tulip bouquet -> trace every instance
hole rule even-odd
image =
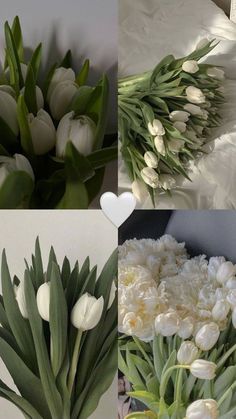
[[[178,244],[171,236],[166,235],[158,240],[129,240],[120,247],[118,277],[119,289],[119,330],[122,335],[119,340],[119,368],[131,383],[133,388],[128,394],[133,398],[143,403],[146,407],[143,412],[134,412],[127,415],[125,419],[217,419],[234,419],[236,415],[236,266],[222,257],[211,257],[208,262],[204,255],[189,259],[183,242]]]
[[[25,62],[21,27],[17,16],[11,28],[7,21],[5,25],[5,40],[6,44],[4,70],[0,76],[0,208],[87,208],[94,197],[98,194],[102,184],[106,164],[116,158],[117,150],[112,144],[114,140],[113,136],[105,136],[109,90],[107,76],[103,76],[96,87],[87,86],[87,80],[89,72],[89,60],[85,61],[77,76],[72,68],[72,55],[69,50],[60,64],[54,64],[39,87],[39,73],[42,51],[41,43],[34,51],[29,62]]]
[[[96,408],[101,396],[109,387],[117,369],[117,310],[115,278],[117,274],[117,253],[113,252],[97,279],[96,267],[90,268],[89,257],[79,270],[78,261],[72,269],[66,257],[60,269],[52,247],[46,272],[44,272],[39,244],[37,239],[31,267],[27,262],[24,278],[20,281],[16,276],[11,280],[5,253],[2,257],[2,295],[0,301],[0,356],[5,364],[19,392],[15,392],[0,379],[0,396],[15,404],[27,419],[87,419]]]
[[[217,45],[212,41],[202,40],[195,50],[188,56],[178,59],[171,55],[166,57],[151,71],[134,76],[119,79],[118,86],[119,126],[122,156],[132,183],[132,190],[138,200],[143,201],[149,193],[154,205],[156,191],[170,191],[176,184],[176,175],[182,175],[189,179],[189,163],[204,152],[204,146],[208,140],[211,129],[218,126],[221,120],[218,109],[224,101],[222,82],[224,78],[224,71],[220,68],[205,64],[199,64],[198,61],[211,51]]]

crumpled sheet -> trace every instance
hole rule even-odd
[[[123,77],[151,69],[166,55],[173,54],[178,58],[191,52],[202,38],[217,39],[220,43],[205,60],[211,64],[224,66],[227,78],[224,84],[226,103],[222,108],[223,125],[213,131],[211,140],[207,147],[207,153],[191,164],[190,176],[191,182],[177,175],[177,188],[171,192],[171,197],[164,193],[159,194],[156,201],[156,209],[236,209],[236,25],[228,19],[224,12],[210,0],[149,0],[120,0],[119,23],[119,76]],[[119,193],[132,189],[131,185],[121,158],[119,158]],[[148,197],[145,202],[139,203],[137,207],[142,208],[153,208],[151,201]]]

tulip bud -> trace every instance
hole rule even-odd
[[[50,283],[48,282],[46,282],[40,286],[37,292],[36,300],[39,313],[42,319],[49,322],[50,316]]]
[[[139,202],[143,202],[148,196],[147,188],[142,180],[136,179],[132,184],[132,192],[135,197]]]
[[[186,317],[185,319],[181,320],[178,332],[178,336],[182,338],[183,339],[187,339],[193,334],[194,326],[193,319],[190,317]]]
[[[217,366],[215,363],[201,359],[198,359],[194,361],[193,362],[190,366],[190,371],[192,375],[200,379],[209,380],[213,379],[214,378],[216,374],[216,370]]]
[[[215,304],[212,310],[212,316],[214,321],[219,322],[220,322],[226,319],[230,310],[230,305],[226,300],[222,299],[219,299]]]
[[[232,312],[232,323],[234,328],[236,329],[236,308],[234,308]]]
[[[179,320],[176,313],[174,312],[170,312],[172,313],[162,313],[157,316],[155,320],[155,328],[156,334],[160,334],[163,336],[173,336],[178,331],[179,327]]]
[[[157,168],[158,164],[158,159],[156,155],[151,151],[147,151],[146,153],[145,151],[144,157],[145,163],[146,163],[148,167],[155,168]]]
[[[158,119],[154,119],[152,123],[150,121],[148,124],[148,129],[151,135],[154,136],[159,136],[157,135],[163,136],[165,133],[165,129],[162,124]]]
[[[56,153],[57,157],[63,158],[65,154],[66,146],[70,140],[76,148],[82,155],[86,156],[92,152],[95,138],[96,126],[92,119],[86,116],[80,116],[74,119],[74,112],[72,111],[64,116],[61,120],[58,126],[57,130]]]
[[[173,176],[166,174],[164,174],[159,176],[159,182],[161,187],[165,190],[169,190],[173,188],[175,186],[176,182]]]
[[[154,138],[154,141],[155,147],[158,153],[164,156],[165,156],[166,152],[165,151],[165,144],[163,139],[162,136],[158,135]]]
[[[188,86],[186,89],[187,100],[192,103],[199,104],[204,103],[205,101],[205,96],[201,90],[200,89],[193,86]]]
[[[82,331],[90,330],[94,328],[99,322],[101,318],[104,304],[104,300],[102,296],[98,299],[88,293],[84,293],[79,299],[74,306],[71,313],[71,321],[74,327]]]
[[[198,355],[198,349],[192,341],[185,341],[184,343],[183,341],[177,353],[177,359],[180,365],[188,365],[192,364],[193,361],[197,359]]]
[[[31,135],[35,155],[43,155],[50,151],[55,145],[56,141],[56,131],[52,120],[50,116],[47,112],[42,109],[38,111],[36,118],[33,114],[28,114],[29,127]]]
[[[202,110],[199,106],[189,103],[184,105],[184,109],[192,115],[197,116],[201,116],[202,114]]]
[[[34,174],[31,166],[29,162],[25,156],[19,154],[15,154],[13,157],[1,156],[0,157],[0,185],[1,187],[9,174],[14,171],[23,171],[27,173],[32,179],[34,182]]]
[[[201,400],[197,400],[192,403],[187,409],[186,414],[186,419],[217,419],[219,416],[218,405],[216,401],[212,399],[203,399]]]
[[[19,131],[18,121],[17,118],[17,105],[15,100],[12,96],[12,95],[2,90],[0,90],[0,116],[16,136],[18,135]]]
[[[27,319],[28,317],[28,313],[26,303],[24,287],[24,280],[20,282],[18,286],[14,287],[15,294],[18,305],[21,313],[24,318]]]
[[[218,340],[220,333],[220,332],[219,328],[217,324],[213,322],[206,324],[200,328],[195,337],[195,342],[198,347],[203,351],[207,351],[211,349],[215,345]]]
[[[180,133],[184,133],[185,132],[187,128],[186,123],[178,121],[177,121],[176,122],[175,121],[173,125]]]
[[[189,118],[190,114],[188,112],[177,110],[179,111],[174,111],[169,114],[169,117],[171,121],[176,122],[187,122]]]
[[[51,112],[52,115],[54,119],[59,120],[66,114],[68,107],[72,100],[75,94],[78,90],[78,86],[73,82],[69,81],[63,81],[59,83],[58,83],[52,91],[49,101],[49,105]]]
[[[117,288],[114,280],[112,283],[112,284],[110,292],[109,300],[107,308],[107,310],[109,310],[113,303],[115,299]]]
[[[54,72],[51,80],[50,83],[47,94],[47,99],[49,102],[52,93],[55,88],[57,85],[58,84],[65,81],[75,82],[75,75],[74,71],[70,68],[58,67]]]
[[[159,186],[159,178],[158,173],[152,168],[146,167],[142,169],[140,173],[142,178],[143,178],[144,182],[150,186],[155,189],[156,188]]]
[[[209,67],[207,70],[207,74],[208,76],[216,79],[221,81],[224,80],[225,76],[225,74],[224,70],[221,69],[216,67]]]
[[[227,261],[222,263],[219,268],[216,275],[216,278],[219,283],[223,284],[229,279],[235,275],[236,271],[236,266],[231,262]]]
[[[188,73],[193,74],[197,72],[198,72],[199,68],[197,61],[193,60],[188,60],[184,62],[182,66],[183,71],[187,72]]]

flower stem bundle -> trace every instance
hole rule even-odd
[[[61,268],[59,267],[53,247],[50,252],[47,269],[44,271],[38,239],[37,239],[31,267],[27,262],[24,277],[20,281],[16,276],[11,280],[5,253],[2,257],[2,295],[0,301],[0,355],[14,381],[19,393],[15,392],[0,380],[0,395],[15,404],[27,419],[87,419],[96,408],[101,397],[111,384],[117,369],[117,306],[114,280],[117,274],[117,253],[113,253],[98,277],[96,266],[91,269],[88,257],[80,268],[77,261],[74,267],[70,266],[69,260],[65,257]]]
[[[197,62],[214,48],[216,44],[212,41],[201,44],[188,56],[178,59],[171,55],[166,57],[151,71],[134,76],[124,78],[119,80],[118,85],[119,124],[121,147],[121,153],[131,180],[133,192],[139,200],[144,199],[145,191],[149,193],[154,203],[156,190],[168,191],[174,187],[176,182],[175,176],[180,174],[189,179],[188,170],[188,162],[194,159],[204,151],[204,146],[207,142],[212,128],[216,127],[221,123],[220,107],[224,101],[222,86],[222,81],[224,77],[224,71],[220,68]]]

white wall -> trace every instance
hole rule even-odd
[[[39,234],[43,261],[46,263],[50,246],[53,245],[59,262],[60,264],[66,254],[72,264],[78,259],[81,263],[89,254],[92,264],[97,264],[99,272],[112,252],[117,246],[117,229],[107,219],[100,210],[70,211],[8,211],[2,210],[0,216],[0,253],[5,247],[11,274],[17,274],[20,278],[24,271],[24,258],[30,260],[30,256],[34,248],[35,239]],[[117,393],[115,380],[113,385],[103,397],[99,406],[95,413],[91,417],[91,419],[116,419],[117,415],[116,410]],[[23,418],[15,407],[0,397],[0,413],[1,418],[19,419]],[[10,386],[14,385],[5,368],[2,362],[0,362],[0,378]]]

